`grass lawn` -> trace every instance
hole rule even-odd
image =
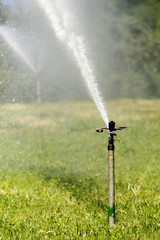
[[[106,103],[110,119],[116,121],[118,126],[129,126],[126,130],[117,133],[119,141],[115,142],[116,174],[116,223],[112,229],[108,229],[108,182],[107,133],[97,134],[95,128],[105,126],[93,103],[83,102],[74,103],[70,102],[34,105],[24,105],[16,104],[0,106],[0,239],[4,240],[57,239],[100,239],[133,240],[160,239],[160,117],[160,101],[143,101],[122,100]]]

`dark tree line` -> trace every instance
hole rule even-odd
[[[115,56],[119,62],[117,65],[119,67],[118,71],[121,77],[121,68],[124,76],[122,80],[122,96],[126,94],[123,91],[123,89],[128,92],[127,97],[131,96],[134,97],[160,97],[160,60],[159,56],[160,48],[160,2],[157,0],[131,0],[133,1],[125,0],[117,2],[117,10],[118,8],[117,18],[120,23],[115,26],[114,30],[120,38],[114,41],[119,46],[115,50]],[[128,89],[124,88],[128,85]],[[123,5],[119,4],[123,2]]]

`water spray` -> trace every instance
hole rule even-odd
[[[110,228],[114,225],[115,221],[115,176],[114,151],[114,143],[115,139],[113,138],[117,135],[114,132],[116,131],[125,129],[127,127],[123,127],[115,128],[115,122],[111,121],[109,123],[109,127],[101,128],[96,129],[96,131],[100,133],[104,131],[105,130],[107,130],[109,134],[108,152],[108,170],[109,188],[109,226]]]
[[[108,124],[108,118],[107,113],[103,99],[100,92],[95,73],[93,64],[90,57],[88,45],[86,39],[80,26],[81,26],[79,19],[77,15],[76,6],[73,5],[72,1],[68,0],[60,0],[62,1],[57,0],[51,1],[53,0],[36,0],[39,7],[43,10],[47,17],[51,28],[52,28],[57,38],[69,52],[71,52],[74,59],[76,63],[79,68],[84,81],[87,88],[91,97],[95,103],[100,114],[106,125]]]
[[[41,103],[41,91],[40,82],[38,78],[36,78],[36,90],[37,102],[40,103]]]
[[[33,37],[28,38],[28,35],[18,29],[5,26],[1,25],[0,28],[0,34],[2,38],[3,38],[10,48],[29,68],[34,74],[35,78],[36,88],[36,92],[37,102],[40,103],[41,101],[41,88],[38,73],[40,72],[41,64],[41,57],[40,53],[35,51],[41,47],[37,48],[39,44],[40,45],[37,38]]]

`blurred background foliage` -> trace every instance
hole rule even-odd
[[[90,48],[90,56],[93,61],[97,79],[105,99],[122,98],[160,98],[160,60],[159,56],[160,50],[160,0],[83,0],[77,3],[78,14],[80,18],[83,28],[83,32]],[[35,87],[35,80],[38,76],[41,85],[42,101],[77,100],[89,100],[80,72],[71,56],[67,53],[63,47],[57,40],[45,17],[34,1],[13,0],[8,1],[0,0],[0,24],[16,28],[21,29],[30,36],[35,35],[41,42],[41,46],[38,50],[40,54],[43,50],[41,65],[41,71],[35,76],[13,53],[8,47],[3,39],[0,36],[0,102],[33,102],[36,100]]]

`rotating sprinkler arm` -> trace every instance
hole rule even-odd
[[[110,123],[109,121],[109,127],[101,128],[97,128],[96,131],[99,132],[99,133],[105,131],[103,130],[107,130],[109,132],[109,136],[111,132],[115,131],[119,131],[124,129],[128,127],[123,127],[115,128],[115,122],[111,121]]]

